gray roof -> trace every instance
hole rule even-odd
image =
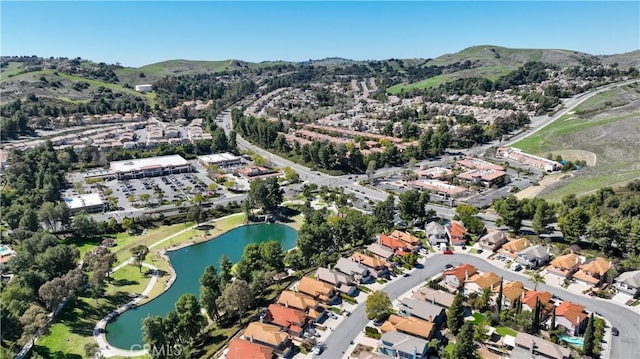
[[[394,331],[390,331],[383,334],[382,335],[380,340],[384,342],[392,345],[394,349],[404,353],[412,354],[415,350],[419,353],[424,353],[427,349],[429,343],[425,340],[412,336]]]
[[[539,258],[543,258],[548,256],[549,254],[547,248],[541,245],[535,245],[537,246],[532,246],[527,248],[523,250],[518,253],[518,256],[523,256],[527,258],[528,259]]]
[[[479,242],[490,244],[494,244],[499,242],[503,240],[507,240],[507,236],[506,232],[502,231],[492,231],[490,230],[486,235],[482,236],[479,240]]]
[[[515,341],[516,345],[524,348],[530,350],[532,345],[534,346],[534,352],[540,353],[549,358],[555,358],[559,359],[571,357],[571,350],[569,349],[534,336],[524,333],[518,332],[517,336]]]
[[[381,245],[377,243],[373,243],[368,246],[367,247],[366,249],[375,255],[376,255],[385,259],[388,259],[394,255],[394,251],[389,248]]]
[[[370,270],[368,268],[350,259],[346,258],[340,258],[336,264],[335,269],[343,273],[351,275],[355,275],[366,276]]]
[[[355,282],[352,276],[333,270],[327,268],[319,267],[316,273],[316,279],[336,285],[341,284],[339,283],[345,284],[349,284]]]
[[[404,298],[401,303],[401,309],[418,318],[424,319],[425,320],[432,321],[441,314],[444,309],[443,307],[418,299]]]
[[[617,282],[622,282],[626,284],[635,288],[636,288],[640,287],[640,270],[636,270],[636,271],[625,272],[619,275],[616,279]]]
[[[444,226],[439,223],[434,221],[427,224],[425,228],[426,232],[430,235],[435,234],[446,234],[446,230],[445,230]]]
[[[437,290],[427,287],[421,287],[412,294],[412,297],[415,299],[421,300],[442,306],[447,307],[451,306],[452,303],[455,296],[452,294],[441,290]]]

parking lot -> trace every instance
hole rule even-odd
[[[206,175],[199,173],[182,173],[164,176],[122,180],[111,180],[104,183],[112,192],[112,196],[116,197],[118,201],[118,206],[120,210],[131,210],[135,208],[152,207],[192,200],[196,194],[202,194],[205,198],[216,195],[217,189],[210,189],[211,180]]]

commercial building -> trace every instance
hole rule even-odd
[[[442,200],[448,200],[460,197],[464,195],[467,191],[466,188],[449,184],[438,180],[423,179],[412,182],[412,186],[415,188],[431,191],[431,195],[438,197]]]
[[[562,169],[562,164],[558,162],[540,157],[536,156],[523,152],[519,149],[507,147],[502,147],[497,149],[496,156],[509,159],[534,167],[545,170],[547,172],[553,172]]]
[[[493,170],[504,171],[504,167],[499,165],[494,164],[477,158],[469,157],[471,158],[466,158],[455,162],[461,167],[472,170],[478,169],[485,170]]]
[[[178,155],[163,156],[110,162],[111,173],[114,173],[117,179],[121,179],[138,178],[158,176],[179,173],[190,172],[192,168],[188,161]]]
[[[496,186],[500,187],[509,182],[509,179],[505,171],[493,169],[476,169],[458,175],[457,178],[470,183],[474,185],[481,186],[489,188],[490,187]]]
[[[241,165],[242,161],[241,157],[232,154],[227,152],[223,152],[225,153],[221,153],[199,156],[197,157],[199,162],[200,162],[204,165],[214,165],[219,167],[224,168]]]
[[[99,193],[91,193],[77,196],[64,198],[64,200],[70,211],[72,215],[82,211],[91,212],[102,212],[104,209],[104,202]]]

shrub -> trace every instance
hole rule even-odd
[[[340,293],[340,297],[345,301],[352,304],[357,304],[357,300],[354,298],[344,293]]]
[[[365,328],[365,335],[368,337],[375,339],[380,339],[381,335],[377,329],[373,327],[367,326]]]

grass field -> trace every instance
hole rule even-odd
[[[103,317],[118,306],[126,303],[136,294],[140,294],[148,285],[150,278],[144,275],[145,268],[140,272],[138,267],[127,265],[112,274],[113,282],[107,286],[105,297],[97,302],[93,298],[83,297],[79,298],[76,305],[67,305],[51,328],[51,333],[38,341],[38,350],[52,354],[58,352],[78,355],[84,358],[84,345],[94,343],[92,336],[95,324]],[[207,232],[196,229],[189,229],[194,223],[177,224],[169,226],[165,226],[150,230],[143,235],[137,236],[121,233],[115,236],[118,245],[115,250],[119,264],[130,257],[129,249],[138,244],[145,244],[149,246],[183,230],[188,229],[183,233],[153,248],[144,262],[153,265],[166,272],[172,271],[169,263],[157,257],[155,251],[174,245],[179,245],[195,238],[195,241],[202,241],[218,235],[243,224],[245,219],[244,214],[236,214],[214,222],[214,228]],[[161,294],[165,289],[164,281],[159,280],[143,303],[152,299]],[[79,245],[83,253],[96,247],[97,243],[87,243]],[[214,331],[213,340],[231,329],[224,329]]]
[[[559,154],[569,160],[589,160],[589,158],[570,158],[582,155],[591,157],[595,156],[595,164],[574,172],[570,178],[558,181],[540,193],[541,197],[551,201],[558,201],[565,195],[573,193],[580,195],[589,193],[605,186],[622,185],[629,181],[640,177],[640,145],[640,121],[640,86],[638,83],[616,88],[594,96],[585,101],[571,112],[563,116],[534,134],[514,144],[513,147],[519,148],[526,152],[545,157],[550,154],[554,157]]]
[[[506,335],[514,336],[514,338],[517,334],[518,333],[514,330],[510,328],[506,327],[496,327],[496,333],[499,335],[504,337]]]

